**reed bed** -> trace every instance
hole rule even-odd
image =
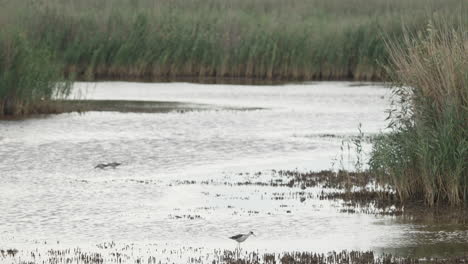
[[[0,0],[0,47],[0,116],[60,111],[50,99],[57,95],[66,95],[69,87],[63,76],[68,79],[91,80],[145,80],[152,81],[186,79],[197,80],[211,78],[216,80],[229,78],[234,79],[272,81],[349,79],[354,80],[382,80],[388,78],[381,65],[388,65],[389,55],[384,42],[384,35],[396,42],[403,40],[402,23],[412,33],[425,27],[426,20],[436,12],[441,15],[468,14],[468,8],[464,0],[345,0],[295,0],[286,2],[281,0],[179,0],[163,1],[141,0],[66,1],[60,0],[20,0],[16,1]]]
[[[394,83],[394,106],[390,113],[390,133],[380,136],[374,143],[370,168],[385,181],[394,185],[401,200],[423,200],[430,206],[441,204],[468,205],[468,59],[468,34],[465,17],[459,17],[460,21],[455,27],[443,17],[429,22],[426,30],[415,35],[406,31],[402,42],[389,41],[388,45],[390,63],[388,69]]]
[[[66,73],[87,80],[118,79],[133,80],[151,80],[172,79],[184,77],[245,78],[276,80],[348,79],[359,80],[381,80],[387,77],[379,64],[386,64],[388,54],[382,37],[383,33],[401,40],[403,23],[413,32],[425,26],[426,18],[434,12],[451,14],[467,9],[463,0],[396,0],[392,1],[376,0],[295,0],[291,1],[271,0],[174,0],[170,1],[128,0],[98,1],[20,0],[3,2],[0,12],[5,24],[19,26],[32,42],[45,44],[57,53],[64,64]]]

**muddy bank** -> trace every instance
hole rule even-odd
[[[64,100],[56,102],[60,105],[64,112],[79,112],[96,111],[119,112],[148,113],[157,113],[178,112],[180,113],[192,111],[215,110],[259,110],[263,108],[245,107],[225,107],[216,105],[189,103],[161,101],[141,101],[119,100]]]
[[[254,85],[272,85],[299,82],[328,81],[344,81],[367,82],[381,82],[388,81],[388,77],[382,72],[376,72],[360,74],[355,74],[348,72],[338,73],[340,72],[326,73],[318,72],[313,74],[307,73],[300,75],[295,75],[291,74],[285,75],[278,74],[270,76],[262,74],[248,74],[244,73],[238,74],[226,74],[220,75],[215,72],[201,75],[198,73],[160,73],[152,71],[145,71],[136,73],[126,69],[119,69],[121,72],[115,73],[109,68],[97,67],[91,75],[86,73],[84,69],[79,69],[75,66],[70,66],[65,71],[65,76],[69,77],[72,76],[78,81],[118,81],[141,82],[188,82],[212,84],[231,84]]]
[[[77,76],[76,81],[83,82],[90,82],[88,81],[101,82],[117,81],[136,82],[159,83],[169,83],[186,82],[198,84],[218,84],[241,85],[281,85],[290,84],[296,82],[304,82],[321,81],[319,80],[304,80],[282,79],[271,79],[248,77],[232,77],[226,76],[222,77],[210,76],[158,76],[149,75],[133,76],[130,75],[124,76],[102,75],[96,76],[90,80],[90,78],[83,75]],[[352,79],[345,78],[333,80],[336,81],[355,81]]]
[[[76,112],[81,113],[93,111],[102,112],[138,113],[164,113],[175,112],[182,113],[194,111],[215,111],[228,110],[239,111],[260,110],[264,108],[252,107],[231,107],[215,105],[190,103],[163,101],[144,101],[122,100],[57,100],[40,103],[34,107],[34,111],[27,115],[20,114],[16,115],[12,115],[0,116],[0,119],[11,120],[32,117],[46,116],[48,114],[55,114]]]

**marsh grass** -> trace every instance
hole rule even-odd
[[[45,113],[54,112],[54,104],[52,99],[61,97],[67,94],[70,86],[61,77],[61,69],[59,64],[54,61],[53,56],[49,50],[44,47],[31,45],[25,36],[19,33],[7,33],[3,32],[0,35],[0,117],[7,116],[14,116],[27,115],[37,113]]]
[[[406,31],[402,43],[391,41],[387,42],[390,63],[387,69],[394,83],[394,104],[389,116],[391,133],[379,136],[374,142],[372,157],[370,163],[372,170],[384,180],[395,186],[401,200],[423,200],[430,206],[443,203],[453,205],[466,205],[468,201],[468,81],[468,34],[464,16],[455,27],[444,18],[435,19],[429,22],[426,30],[413,34]]]
[[[286,252],[267,252],[251,251],[219,249],[215,249],[211,251],[199,247],[195,251],[188,247],[180,251],[161,248],[165,255],[157,254],[154,255],[150,254],[143,255],[138,252],[129,252],[125,249],[114,249],[106,251],[88,251],[78,248],[54,249],[50,249],[44,252],[38,250],[32,251],[19,249],[0,249],[0,259],[9,263],[34,264],[39,263],[48,264],[77,263],[75,264],[131,263],[148,264],[182,262],[187,263],[196,263],[200,264],[207,263],[217,264],[221,263],[232,264],[274,263],[291,264],[318,264],[339,263],[372,264],[392,263],[405,264],[421,263],[421,258],[396,256],[391,254],[379,253],[371,251],[332,251],[327,253],[319,252],[302,251]],[[466,263],[468,257],[464,256],[454,256],[443,258],[424,258],[423,263],[433,264]],[[146,250],[153,250],[153,246]],[[22,259],[18,263],[17,259]]]
[[[34,43],[44,43],[57,53],[64,64],[66,73],[77,74],[81,79],[92,80],[112,79],[143,80],[156,80],[188,77],[245,78],[276,80],[346,79],[365,80],[379,80],[385,78],[385,73],[379,64],[385,64],[388,56],[381,33],[400,39],[402,35],[401,24],[405,24],[412,32],[424,26],[428,14],[436,12],[451,14],[467,9],[461,0],[396,0],[392,1],[374,0],[295,0],[288,2],[277,0],[182,0],[162,1],[140,0],[66,1],[54,0],[6,1],[0,11],[6,25],[19,25]]]

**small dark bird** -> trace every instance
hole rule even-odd
[[[99,168],[100,169],[104,169],[108,167],[110,167],[114,169],[118,166],[122,165],[121,164],[121,163],[116,162],[113,162],[109,163],[101,163],[97,165],[94,167],[95,169]]]

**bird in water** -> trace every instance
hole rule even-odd
[[[114,169],[118,166],[122,165],[121,164],[121,163],[116,162],[113,162],[109,163],[101,163],[95,166],[94,168],[97,169],[97,168],[101,169],[105,169],[106,167],[110,167]]]
[[[245,241],[249,236],[254,235],[255,237],[255,235],[251,230],[249,233],[245,234],[240,234],[230,237],[230,239],[232,239],[238,242],[238,246],[240,249],[240,243]]]

